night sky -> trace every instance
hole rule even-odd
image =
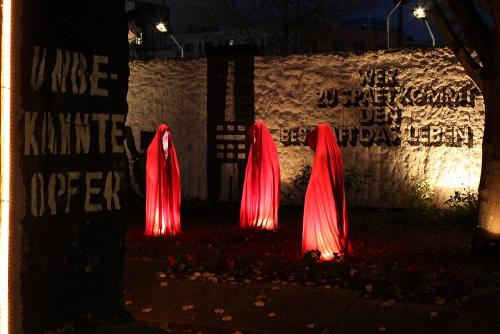
[[[411,8],[422,2],[417,0],[410,0],[403,8],[404,25],[405,35],[414,37],[415,41],[424,42],[430,42],[430,37],[424,23],[414,19],[411,10]],[[395,5],[393,0],[378,0],[375,5],[371,6],[364,11],[358,11],[352,14],[350,18],[355,18],[368,17],[370,14],[370,9],[372,17],[386,20],[385,19],[387,15]],[[391,21],[391,26],[397,27],[399,10],[393,14]],[[437,28],[433,26],[432,22],[430,22],[431,26],[436,37],[438,36]]]

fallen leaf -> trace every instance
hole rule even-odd
[[[160,282],[160,286],[163,287],[167,287],[168,286],[168,282]]]
[[[314,323],[309,323],[311,324],[308,324],[305,326],[311,329],[312,329],[316,326],[315,325]]]
[[[129,305],[133,304],[133,301],[129,300],[125,301],[124,304],[125,306],[129,306]]]
[[[214,313],[218,314],[222,314],[226,311],[224,309],[220,308],[216,308],[214,311]]]
[[[275,316],[277,315],[273,312],[269,312],[271,313],[268,313],[268,317],[271,318],[277,317]]]
[[[265,302],[258,300],[260,301],[257,301],[253,304],[257,307],[263,307],[265,304]]]
[[[184,305],[182,308],[183,311],[186,311],[194,309],[194,305],[190,304],[188,305]]]
[[[382,302],[382,304],[380,305],[385,306],[389,306],[393,305],[395,301],[394,299],[392,299]]]
[[[226,321],[230,321],[232,320],[232,316],[223,316],[225,317],[221,318],[221,321],[228,322]]]
[[[435,304],[440,305],[442,305],[446,303],[446,299],[441,297],[436,297],[435,300]]]
[[[384,326],[382,326],[378,328],[378,331],[380,332],[384,332],[388,329]]]
[[[144,308],[140,311],[146,313],[150,313],[153,309],[150,307],[146,308]]]

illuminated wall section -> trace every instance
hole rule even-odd
[[[285,203],[303,204],[306,185],[298,182],[312,163],[313,153],[306,144],[306,135],[320,122],[328,122],[335,131],[344,157],[348,200],[350,204],[379,207],[408,205],[403,201],[412,188],[428,181],[434,194],[436,204],[441,205],[454,190],[476,190],[479,182],[484,118],[484,102],[478,90],[451,53],[445,49],[428,50],[403,50],[395,52],[380,52],[307,55],[296,55],[285,57],[254,57],[254,99],[255,119],[262,119],[269,128],[277,145],[281,165],[282,199]],[[204,129],[207,121],[206,76],[206,60],[201,59],[188,61],[167,60],[146,62],[136,61],[131,64],[130,88],[128,97],[130,112],[126,124],[133,129],[136,148],[160,122],[167,122],[182,132],[181,138],[176,139],[181,169],[183,196],[206,198],[207,137]]]
[[[284,58],[263,57],[255,59],[255,102],[256,117],[264,120],[271,130],[277,143],[282,169],[283,198],[289,202],[298,203],[302,201],[305,187],[294,182],[312,162],[313,152],[306,146],[305,137],[318,122],[327,122],[335,130],[343,155],[348,197],[352,204],[380,207],[407,205],[405,198],[412,188],[428,181],[434,193],[435,204],[441,205],[454,190],[477,190],[480,172],[482,138],[484,119],[484,102],[478,90],[449,51],[441,49],[427,51],[409,50],[388,53],[372,52],[360,55],[354,54],[294,56]]]

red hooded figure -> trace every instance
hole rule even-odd
[[[307,189],[305,198],[303,222],[302,253],[318,249],[321,253],[321,260],[333,260],[337,256],[341,257],[348,254],[348,223],[344,189],[344,179],[342,167],[342,155],[330,126],[326,124],[319,124],[315,130],[308,135],[308,144],[315,151],[315,155],[312,170]]]
[[[180,175],[176,151],[172,141],[172,135],[167,125],[161,123],[147,151],[146,174],[146,227],[145,234],[151,236],[175,235],[181,231],[180,220],[180,206],[181,198]]]
[[[259,228],[273,230],[277,229],[278,219],[278,213],[280,198],[280,169],[278,156],[276,146],[265,124],[261,121],[258,121],[249,128],[249,136],[251,143],[246,170],[240,210],[240,228]]]

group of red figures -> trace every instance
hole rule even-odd
[[[335,137],[329,125],[321,123],[308,136],[308,144],[315,153],[312,170],[305,197],[303,220],[302,245],[302,254],[316,249],[321,253],[320,259],[324,261],[332,260],[348,255],[349,251],[348,238],[348,223],[344,187],[344,179],[342,165],[342,156]],[[248,133],[251,144],[248,157],[240,210],[240,228],[276,230],[278,226],[278,212],[280,201],[280,168],[277,148],[267,127],[262,121],[256,121],[249,129]],[[180,215],[181,192],[179,167],[171,132],[166,124],[161,124],[147,151],[146,176],[146,235],[155,236],[165,236],[174,235],[181,232]]]

